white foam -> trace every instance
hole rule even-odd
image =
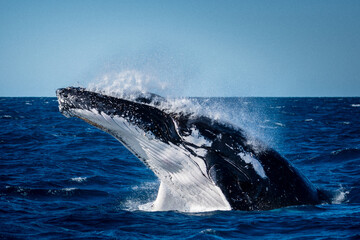
[[[216,235],[217,231],[212,229],[207,229],[203,230],[199,233],[205,234],[209,234]]]
[[[285,125],[285,124],[279,122],[275,122],[275,125],[282,127],[286,126]]]
[[[144,211],[153,211],[153,202],[147,202],[149,203],[141,204],[137,204],[136,207],[137,205],[137,210]]]
[[[360,107],[360,104],[351,104],[352,107]]]
[[[73,181],[78,182],[80,182],[78,183],[83,182],[87,180],[87,177],[75,177],[70,179]]]
[[[334,204],[340,204],[344,202],[346,198],[346,197],[349,193],[349,191],[346,191],[342,186],[341,188],[337,190],[332,199],[331,203]]]

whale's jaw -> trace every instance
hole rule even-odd
[[[231,207],[220,189],[208,176],[204,160],[189,150],[181,142],[182,138],[177,134],[176,121],[167,114],[153,107],[143,104],[106,96],[100,94],[87,91],[81,88],[67,88],[57,90],[60,112],[68,117],[77,117],[98,128],[110,134],[118,140],[149,168],[154,172],[161,182],[157,198],[149,210],[160,211],[176,210],[187,212],[198,212],[220,210],[230,210]],[[152,122],[147,122],[148,116]]]

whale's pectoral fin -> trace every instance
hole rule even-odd
[[[336,199],[336,195],[337,193],[323,189],[317,189],[318,196],[319,200],[323,203],[330,204],[334,198],[335,199]]]

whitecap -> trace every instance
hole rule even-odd
[[[349,191],[346,191],[342,186],[341,188],[337,190],[332,199],[332,204],[340,204],[344,202],[346,198],[346,197],[349,193]]]
[[[76,188],[64,188],[61,190],[68,192],[76,190]]]
[[[259,128],[268,129],[275,129],[278,127],[267,126],[263,125],[259,125]]]
[[[78,183],[83,182],[87,180],[87,177],[73,177],[75,178],[71,178],[71,181],[80,182]]]
[[[204,230],[203,230],[199,233],[206,234],[216,234],[216,231],[212,229],[206,229]]]

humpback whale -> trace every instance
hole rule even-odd
[[[267,210],[289,206],[300,205],[319,204],[327,201],[326,193],[317,188],[288,161],[274,150],[259,142],[251,140],[244,130],[229,123],[212,119],[207,116],[181,112],[173,112],[160,107],[166,99],[154,94],[146,94],[130,100],[106,95],[96,92],[89,91],[83,88],[69,87],[56,90],[60,112],[68,117],[77,117],[115,137],[152,171],[160,179],[160,186],[156,200],[152,204],[152,210],[157,211],[175,210],[189,212],[195,212],[219,210]]]

